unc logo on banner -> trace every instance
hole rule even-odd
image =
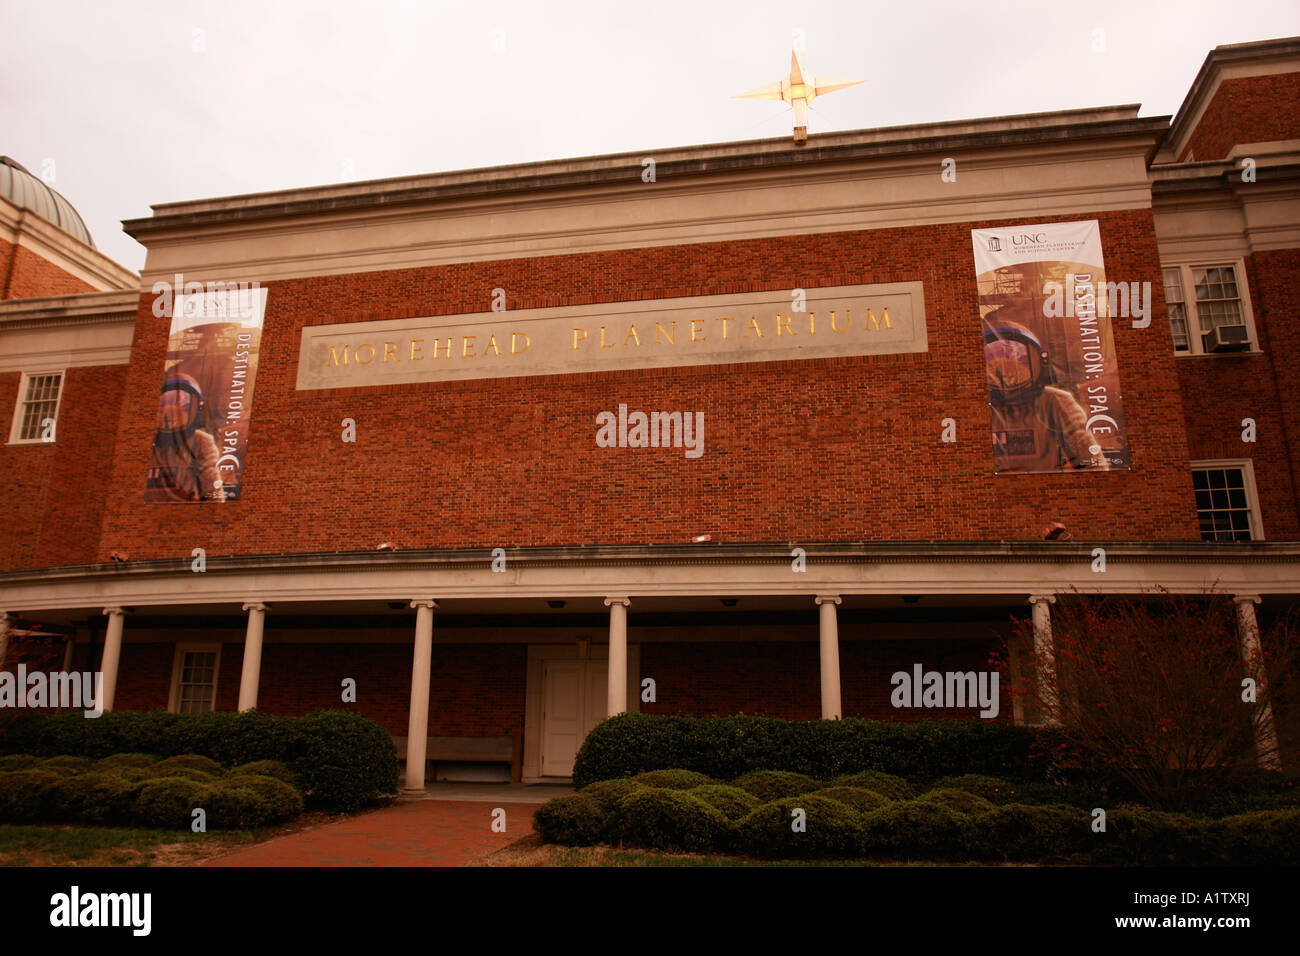
[[[1022,225],[972,231],[992,434],[991,446],[996,474],[1126,470],[1130,467],[1118,369],[1110,321],[1100,304],[1107,289],[1098,222],[1094,221]]]

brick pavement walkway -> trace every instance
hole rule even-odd
[[[251,867],[266,866],[461,866],[532,834],[531,819],[539,804],[480,801],[415,800],[380,809],[340,822],[284,836],[205,862],[209,866]],[[506,811],[506,833],[492,832],[492,811],[498,806]]]

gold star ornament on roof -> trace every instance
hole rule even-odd
[[[781,100],[793,107],[795,116],[794,143],[804,145],[807,141],[806,107],[818,96],[859,84],[864,80],[819,79],[807,72],[802,61],[802,56],[797,46],[792,49],[790,74],[780,81],[739,95],[735,98],[748,98]]]

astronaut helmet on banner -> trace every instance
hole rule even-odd
[[[996,312],[984,319],[983,337],[987,382],[991,400],[996,404],[1004,406],[1028,405],[1034,402],[1053,379],[1049,356],[1039,339],[1027,328],[1017,323],[998,319]]]

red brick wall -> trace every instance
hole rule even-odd
[[[73,275],[23,246],[0,240],[0,282],[4,282],[0,294],[0,299],[18,299],[97,291],[96,287]]]
[[[117,547],[147,558],[187,556],[198,545],[212,554],[371,549],[385,539],[409,547],[679,542],[706,530],[722,541],[1034,539],[1048,520],[1061,520],[1078,538],[1186,540],[1197,537],[1178,383],[1167,335],[1115,324],[1134,469],[1113,474],[994,477],[969,229],[992,223],[968,223],[478,263],[271,283],[252,415],[244,500],[230,507],[144,505],[142,490],[169,322],[152,317],[150,296],[141,301],[100,556]],[[503,287],[515,308],[922,279],[930,329],[929,354],[521,378],[329,391],[295,392],[300,331],[307,324],[488,310],[492,288]],[[594,416],[622,402],[631,408],[701,410],[706,418],[704,458],[689,461],[679,449],[600,449],[594,445]],[[1149,210],[1099,213],[1108,273],[1113,279],[1159,279],[1159,262]],[[940,442],[943,417],[956,418],[959,442]],[[357,420],[357,443],[339,441],[344,417]],[[798,270],[781,268],[791,248],[799,249]],[[1166,325],[1160,301],[1155,327]]]
[[[8,491],[0,499],[0,570],[90,563],[96,560],[103,509],[110,495],[113,452],[126,372],[125,365],[66,369],[53,443],[0,444],[0,471],[7,476]],[[0,373],[0,422],[6,443],[19,397],[21,373]]]
[[[1293,320],[1300,306],[1300,249],[1255,254],[1247,259],[1247,281],[1262,354],[1184,359],[1177,363],[1183,398],[1189,454],[1192,459],[1252,459],[1266,539],[1300,539],[1300,503],[1294,481],[1300,465],[1300,396],[1293,387],[1300,378],[1300,328]],[[1256,443],[1242,442],[1242,420],[1249,418],[1256,420]]]
[[[1189,154],[1196,162],[1226,158],[1233,145],[1295,139],[1300,137],[1300,72],[1265,76],[1237,78],[1223,80],[1196,126],[1179,160],[1188,162]]]
[[[821,718],[819,646],[815,641],[782,643],[650,643],[641,645],[641,675],[655,679],[657,702],[640,704],[643,713],[678,713],[702,716],[744,713],[802,720]],[[908,720],[978,716],[978,708],[896,708],[891,705],[892,674],[901,670],[911,673],[912,664],[921,663],[927,671],[987,671],[989,655],[1000,642],[969,640],[845,641],[840,642],[842,715],[889,720]],[[1013,719],[1009,675],[1000,673],[999,721]]]

